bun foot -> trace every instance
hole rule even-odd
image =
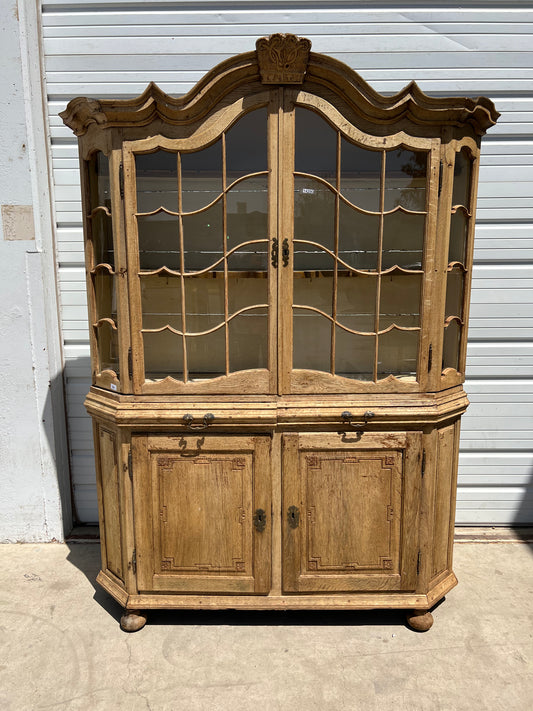
[[[406,617],[407,624],[414,630],[424,632],[430,629],[433,624],[433,616],[428,610],[413,610],[407,612]]]
[[[125,610],[125,611],[121,618],[120,626],[123,631],[130,632],[135,632],[143,628],[146,623],[147,618],[146,613],[139,610]]]

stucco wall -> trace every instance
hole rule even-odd
[[[2,54],[0,77],[0,125],[0,156],[0,319],[0,541],[45,541],[63,538],[63,518],[68,528],[70,520],[70,505],[62,392],[61,356],[57,314],[48,169],[40,83],[37,12],[30,3],[4,3],[0,31]]]

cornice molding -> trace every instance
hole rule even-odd
[[[241,88],[244,96],[246,86],[252,84],[297,84],[309,92],[321,85],[350,103],[351,107],[366,121],[392,126],[396,123],[406,121],[418,126],[453,127],[470,126],[475,133],[481,135],[496,122],[499,116],[492,101],[484,97],[431,97],[424,93],[416,83],[412,82],[395,95],[386,97],[377,92],[353,70],[339,61],[325,55],[309,52],[311,44],[309,40],[291,35],[277,34],[257,40],[257,50],[230,58],[213,69],[189,92],[181,98],[175,98],[162,91],[155,83],[151,83],[139,97],[127,100],[74,98],[60,115],[64,122],[78,136],[84,135],[93,123],[103,129],[117,127],[146,125],[155,120],[160,120],[173,125],[193,123],[229,94]]]

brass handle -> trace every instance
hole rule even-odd
[[[366,411],[363,416],[363,423],[359,423],[355,424],[352,421],[352,413],[348,411],[341,412],[341,416],[343,421],[354,429],[361,431],[365,428],[368,423],[368,421],[374,417],[374,413],[371,411]]]
[[[289,239],[285,238],[282,243],[282,260],[283,266],[288,266],[289,262],[289,245],[288,240]]]
[[[272,239],[271,256],[271,262],[273,267],[277,269],[278,265],[279,246],[277,237]]]
[[[206,413],[203,418],[203,424],[193,425],[194,416],[188,413],[183,416],[183,420],[188,429],[193,430],[202,430],[206,428],[213,422],[215,418],[214,414],[210,413]]]

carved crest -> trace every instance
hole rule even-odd
[[[256,43],[256,48],[262,84],[302,84],[307,68],[311,46],[310,40],[306,38],[299,38],[292,34],[284,34],[276,33],[267,38],[261,38]]]

